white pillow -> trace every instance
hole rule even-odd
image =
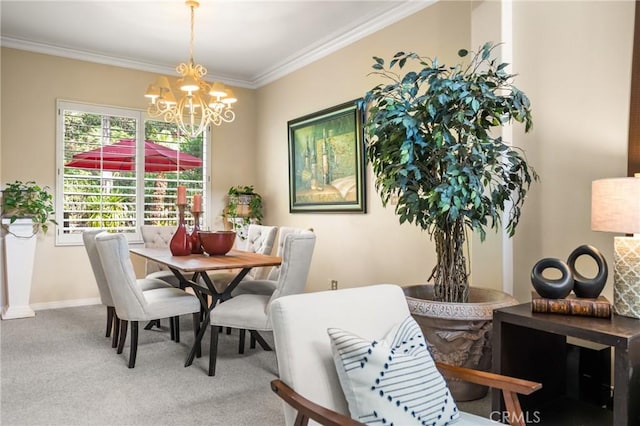
[[[381,341],[369,341],[344,330],[333,328],[327,330],[331,341],[333,356],[340,382],[348,404],[351,417],[367,424],[381,424],[389,426],[428,425],[444,425],[451,424],[459,418],[458,410],[445,381],[435,365],[426,345],[421,329],[410,315],[401,323],[392,328]]]

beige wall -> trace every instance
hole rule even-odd
[[[389,58],[399,50],[416,51],[425,55],[435,55],[447,63],[457,61],[457,49],[469,46],[470,6],[463,2],[448,2],[434,5],[279,80],[258,90],[259,186],[268,203],[266,222],[275,224],[302,227],[313,227],[318,236],[307,290],[328,290],[330,278],[338,280],[340,288],[387,282],[400,284],[425,283],[435,262],[435,251],[427,234],[411,224],[400,225],[392,207],[383,208],[378,195],[374,192],[371,169],[367,168],[367,214],[289,214],[288,209],[288,196],[287,121],[317,111],[360,97],[379,82],[375,77],[367,77],[373,62],[372,55]]]
[[[515,239],[516,273],[515,297],[526,301],[530,296],[529,274],[536,261],[544,257],[566,258],[573,249],[582,244],[591,244],[603,251],[610,267],[609,283],[603,294],[612,300],[613,252],[613,234],[590,231],[590,209],[591,181],[599,178],[626,176],[626,163],[634,9],[634,2],[514,2],[514,71],[520,74],[519,85],[531,97],[534,114],[534,131],[527,136],[518,138],[518,143],[525,147],[528,157],[536,166],[542,180],[532,191],[525,207],[524,219]]]
[[[35,180],[40,184],[55,188],[56,168],[55,158],[56,116],[56,99],[61,99],[122,107],[146,109],[146,102],[143,93],[148,83],[156,78],[155,74],[5,48],[1,50],[1,100],[2,120],[0,154],[0,182]],[[237,103],[237,119],[233,123],[213,129],[211,157],[212,165],[212,197],[209,204],[214,227],[221,228],[222,224],[218,217],[223,207],[223,196],[230,185],[247,184],[255,181],[256,158],[253,153],[255,141],[255,91],[233,88],[241,102]],[[39,238],[30,301],[35,304],[98,297],[97,289],[83,247],[54,247],[54,230]]]
[[[398,50],[413,50],[452,63],[459,47],[475,48],[476,39],[493,31],[487,23],[493,5],[479,9],[477,4],[455,1],[439,3],[256,91],[238,89],[238,120],[214,131],[212,154],[213,213],[221,212],[223,194],[230,185],[254,184],[265,200],[265,223],[315,228],[318,238],[309,280],[310,290],[327,289],[329,279],[338,279],[341,287],[383,282],[403,284],[424,283],[435,261],[434,249],[427,235],[411,224],[400,225],[392,207],[383,208],[373,187],[371,169],[367,168],[367,214],[289,214],[288,205],[287,121],[359,97],[378,82],[367,75],[374,55],[388,58]],[[587,242],[603,250],[611,265],[613,234],[590,232],[590,183],[593,179],[625,175],[631,52],[634,2],[513,2],[513,63],[518,85],[533,100],[534,131],[524,136],[518,126],[514,130],[514,142],[523,148],[543,179],[534,188],[524,208],[523,219],[514,240],[515,266],[515,296],[522,300],[529,299],[529,272],[536,261],[545,256],[565,258],[574,247]],[[141,94],[153,74],[2,48],[0,182],[33,179],[53,187],[55,183],[55,98],[145,108]],[[53,247],[53,234],[39,239],[31,302],[38,303],[98,297],[83,247]],[[474,285],[493,286],[502,253],[495,241],[488,245],[474,244]],[[604,294],[612,294],[609,284]]]
[[[514,127],[513,142],[523,148],[543,179],[534,186],[525,206],[522,220],[513,243],[514,295],[523,301],[530,298],[529,272],[538,259],[551,256],[565,259],[572,249],[583,243],[590,243],[601,249],[612,264],[612,235],[590,232],[590,183],[594,178],[625,175],[631,47],[633,30],[633,2],[513,2],[513,16],[495,16],[502,13],[496,2],[447,2],[440,3],[259,90],[258,124],[260,163],[259,175],[266,198],[276,205],[267,212],[267,221],[296,226],[313,226],[319,236],[309,283],[309,289],[327,289],[329,279],[338,279],[343,287],[379,282],[406,284],[424,282],[434,263],[434,250],[426,235],[411,225],[399,225],[391,207],[383,209],[378,196],[373,192],[371,170],[367,170],[368,213],[364,215],[288,214],[287,199],[286,121],[358,97],[377,82],[365,76],[373,55],[388,57],[397,50],[416,50],[451,62],[458,47],[470,47],[495,38],[500,22],[512,20],[513,71],[519,74],[516,84],[529,95],[533,103],[534,131],[525,135],[519,125]],[[500,288],[502,260],[501,236],[490,236],[489,244],[481,244],[475,238],[472,251],[474,285]],[[588,272],[592,263],[580,264]],[[605,292],[611,298],[611,288],[609,284]]]

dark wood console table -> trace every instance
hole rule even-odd
[[[493,371],[499,373],[541,382],[544,388],[528,396],[521,396],[523,411],[538,411],[543,425],[545,418],[544,405],[560,397],[566,392],[566,337],[572,337],[613,347],[614,351],[614,371],[613,426],[640,426],[640,320],[615,315],[610,319],[548,314],[532,313],[530,302],[519,305],[495,310],[493,317]],[[498,391],[492,393],[492,411],[497,412],[505,411]]]

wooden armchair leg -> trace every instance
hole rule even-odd
[[[509,418],[508,420],[510,425],[515,426],[526,426],[523,415],[518,396],[516,393],[503,389],[502,392]]]

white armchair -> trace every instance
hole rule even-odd
[[[296,295],[279,298],[271,303],[270,309],[280,378],[272,381],[272,390],[286,402],[284,406],[286,425],[304,426],[310,420],[326,425],[363,425],[351,418],[348,404],[339,379],[327,329],[334,328],[346,330],[369,341],[382,339],[387,332],[410,315],[402,288],[394,285],[384,284],[371,286]],[[437,364],[437,368],[446,377],[455,377],[502,389],[514,424],[522,424],[524,417],[517,402],[517,393],[528,394],[540,388],[541,384],[506,377],[490,373]],[[461,412],[455,426],[470,425],[498,425],[499,423],[467,413]]]

